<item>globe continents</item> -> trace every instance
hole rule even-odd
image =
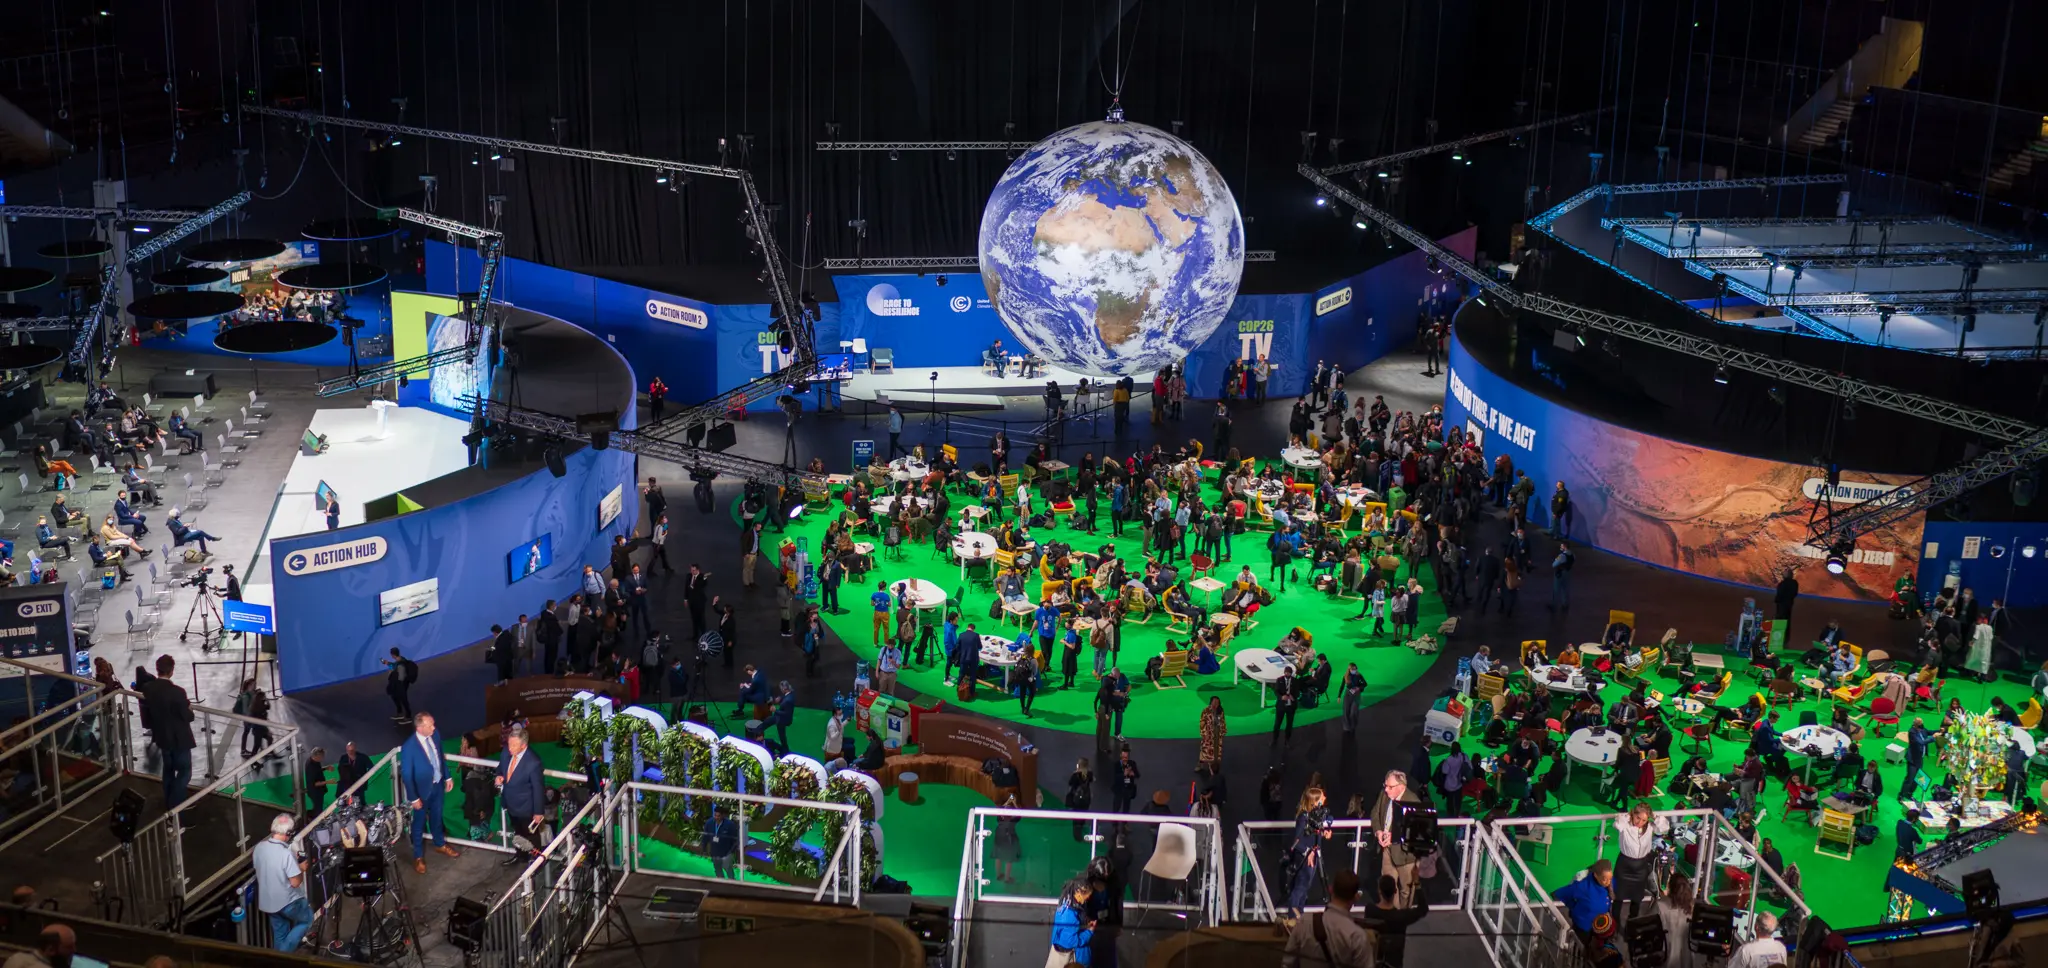
[[[1214,166],[1185,141],[1149,126],[1112,119],[1063,129],[1029,149],[1009,167],[990,194],[979,229],[979,265],[990,299],[1014,336],[1035,354],[1060,367],[1088,375],[1111,377],[1148,373],[1186,357],[1209,337],[1225,317],[1241,278],[1244,258],[1242,222],[1230,189]]]

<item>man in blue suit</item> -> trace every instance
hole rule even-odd
[[[769,686],[765,675],[750,663],[743,668],[744,680],[741,685],[734,715],[738,716],[750,713],[756,718],[765,719],[766,705],[771,699]]]
[[[414,719],[415,732],[401,748],[399,770],[404,792],[412,808],[411,839],[416,873],[425,874],[423,834],[430,828],[436,851],[452,858],[460,854],[446,844],[442,797],[453,788],[453,777],[448,768],[432,714],[420,713]]]
[[[531,854],[538,854],[546,846],[545,815],[546,807],[543,763],[528,748],[528,737],[524,728],[514,728],[505,736],[505,750],[500,754],[496,777],[507,825],[515,838],[525,844]],[[530,859],[528,853],[515,853],[504,864],[508,866],[522,865]]]

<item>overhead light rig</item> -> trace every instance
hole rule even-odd
[[[1612,106],[1549,118],[1540,121],[1473,135],[1458,139],[1362,160],[1335,165],[1321,170],[1323,174],[1331,176],[1393,164],[1419,157],[1461,150],[1466,147],[1508,138],[1553,126],[1592,118],[1613,111]]]
[[[1799,385],[1850,401],[1909,415],[1999,441],[2007,446],[1929,478],[1926,485],[1899,489],[1906,492],[1878,507],[1897,510],[1889,519],[1878,516],[1876,507],[1855,517],[1864,504],[1817,519],[1808,541],[1826,550],[1880,526],[2030,466],[2048,453],[2048,430],[2018,419],[1812,367],[1513,288],[1381,210],[1365,202],[1311,166],[1302,164],[1297,171],[1328,194],[1434,258],[1508,307],[1549,316],[1575,326],[1578,333],[1599,331],[1715,363],[1717,374],[1731,368],[1759,374],[1779,385]]]
[[[668,177],[686,173],[732,179],[741,187],[747,237],[758,246],[765,265],[764,274],[778,322],[786,327],[794,346],[790,365],[696,405],[642,431],[644,435],[669,439],[685,436],[692,426],[707,427],[731,411],[781,393],[785,387],[807,379],[816,370],[813,319],[787,280],[784,263],[765,209],[750,173],[738,168],[500,138],[407,125],[384,123],[254,105],[242,105],[243,113],[296,121],[313,128],[328,126],[457,142],[509,152],[565,157],[651,169]]]
[[[398,219],[475,241],[481,258],[477,295],[469,313],[469,324],[464,345],[444,349],[404,360],[396,360],[366,368],[357,365],[351,353],[351,374],[324,381],[316,385],[316,394],[321,397],[331,397],[374,387],[403,375],[409,375],[452,363],[472,361],[498,320],[493,296],[503,248],[503,234],[497,231],[410,209],[401,208],[394,210]]]
[[[801,471],[789,466],[692,446],[675,440],[649,436],[643,431],[612,431],[609,435],[609,447],[674,463],[692,471],[710,471],[755,480],[774,480],[801,493],[822,490],[825,486],[825,476]],[[580,429],[575,418],[511,405],[500,401],[485,401],[484,414],[490,422],[535,434],[567,441],[586,441],[589,435]]]
[[[112,310],[116,292],[114,284],[116,273],[124,268],[137,266],[246,204],[252,197],[251,193],[242,191],[202,212],[190,215],[168,231],[129,251],[126,259],[120,262],[110,261],[102,267],[99,280],[100,298],[92,313],[83,319],[69,354],[69,363],[80,368],[88,367],[93,362],[95,346],[105,318]]]
[[[979,259],[973,256],[953,257],[872,257],[826,258],[822,267],[828,270],[968,270],[979,269]],[[1265,263],[1278,261],[1276,250],[1245,250],[1245,261]]]
[[[21,205],[0,205],[0,218],[42,218],[98,221],[103,218],[119,222],[180,222],[198,217],[204,213],[187,210],[157,209],[134,209],[123,206],[109,208]]]
[[[1038,143],[1031,141],[819,141],[814,144],[817,151],[857,151],[861,152],[890,151],[933,152],[988,151],[1021,152],[1033,147]]]

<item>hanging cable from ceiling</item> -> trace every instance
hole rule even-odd
[[[1314,126],[1315,95],[1317,90],[1315,67],[1319,44],[1320,22],[1320,0],[1313,0],[1312,11],[1311,39],[1306,73],[1307,103],[1303,129],[1305,139]],[[1309,161],[1314,146],[1305,140],[1302,147],[1305,161]]]
[[[1977,193],[1974,221],[1982,225],[1986,201],[1991,187],[1990,178],[1993,172],[1992,156],[1997,128],[1996,120],[2001,105],[2012,30],[2012,23],[2016,0],[2009,0],[2003,28],[2001,32],[2000,52],[1992,102],[1992,122],[1987,124],[1983,156],[1980,163],[1981,178]]]
[[[1551,49],[1550,35],[1552,18],[1550,0],[1544,0],[1540,11],[1541,25],[1537,32],[1535,77],[1527,119],[1533,121],[1542,118],[1543,92],[1548,74]],[[1531,132],[1528,144],[1523,191],[1524,218],[1530,215],[1529,206],[1537,185],[1537,169],[1541,153],[1540,148],[1544,130],[1540,128]]]
[[[1248,60],[1246,113],[1244,139],[1244,175],[1241,188],[1236,194],[1242,198],[1249,198],[1251,193],[1251,155],[1253,107],[1256,85],[1257,45],[1259,2],[1254,0],[1251,10],[1249,45],[1250,55]]]
[[[1816,44],[1816,77],[1820,77],[1825,64],[1826,50],[1826,40],[1829,35],[1828,28],[1831,20],[1833,0],[1827,0],[1824,6],[1820,32]],[[1797,211],[1804,213],[1808,188],[1802,185],[1798,189],[1798,202]],[[1805,165],[1802,174],[1811,174],[1813,163],[1813,152],[1806,152]],[[1781,192],[1780,197],[1785,193]]]
[[[1707,174],[1706,155],[1712,118],[1711,111],[1715,60],[1717,56],[1720,0],[1714,0],[1711,24],[1709,28],[1709,39],[1703,88],[1704,98],[1702,112],[1702,125],[1699,137],[1700,147],[1696,173],[1702,177]],[[1702,190],[1696,189],[1693,210],[1698,212]]]
[[[1691,80],[1699,25],[1697,19],[1699,0],[1690,0],[1690,8],[1687,16],[1688,24],[1684,63],[1684,72],[1680,103],[1681,111],[1680,122],[1677,128],[1677,141],[1669,155],[1673,160],[1673,171],[1671,176],[1675,181],[1684,179],[1683,159],[1685,155],[1686,141],[1689,129]]]
[[[1603,24],[1600,37],[1601,59],[1595,105],[1605,108],[1608,83],[1607,78],[1607,66],[1611,47],[1610,40],[1610,28],[1613,24],[1615,0],[1607,0],[1603,14]],[[1590,143],[1597,149],[1601,142],[1602,115],[1596,113],[1593,118],[1593,128]],[[1615,51],[1615,57],[1619,57],[1619,51]],[[1595,174],[1594,181],[1598,180]]]
[[[1388,103],[1391,113],[1391,121],[1382,133],[1384,137],[1375,139],[1380,152],[1391,152],[1399,149],[1401,129],[1400,122],[1402,105],[1405,101],[1406,59],[1409,13],[1413,0],[1403,0],[1400,11],[1399,43],[1395,65],[1395,97]]]
[[[1573,33],[1564,27],[1569,24],[1569,0],[1562,0],[1559,21],[1560,29],[1558,33],[1555,80],[1551,85],[1551,114],[1556,115],[1562,111],[1563,86],[1567,61],[1566,50]],[[1547,186],[1555,183],[1557,147],[1565,131],[1562,125],[1550,129],[1550,150],[1546,163],[1543,185]]]
[[[1740,151],[1745,141],[1742,125],[1747,99],[1747,90],[1749,83],[1751,58],[1753,51],[1755,0],[1748,0],[1744,36],[1744,51],[1741,63],[1742,76],[1738,91],[1736,117],[1734,129],[1736,135],[1730,153],[1729,171],[1732,177],[1741,177]],[[1698,199],[1696,195],[1695,210],[1698,206]]]
[[[168,163],[177,163],[179,141],[184,137],[178,114],[178,69],[176,59],[176,46],[170,0],[163,0],[162,7],[166,69],[164,92],[168,97],[172,144]]]
[[[1338,30],[1339,58],[1336,73],[1335,95],[1332,119],[1330,127],[1331,135],[1326,141],[1329,147],[1329,159],[1333,164],[1339,161],[1338,152],[1342,142],[1342,102],[1346,84],[1345,77],[1346,55],[1348,51],[1348,0],[1340,2],[1340,22]]]

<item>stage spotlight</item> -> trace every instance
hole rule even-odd
[[[2021,555],[2026,558],[2030,559],[2036,556],[2037,552],[2036,546],[2030,544],[2021,547]]]
[[[1857,419],[1857,411],[1855,401],[1846,399],[1842,401],[1841,414],[1841,419],[1845,421],[1853,421]]]
[[[550,445],[543,450],[542,458],[553,477],[560,478],[565,477],[567,472],[565,463],[561,454],[555,446]]]
[[[1364,230],[1368,228],[1368,224],[1363,215],[1362,211],[1354,209],[1352,217],[1354,227],[1360,230]]]
[[[1322,195],[1317,195],[1314,200],[1315,207],[1325,207],[1328,203],[1328,199]]]
[[[1729,383],[1729,374],[1726,366],[1723,364],[1716,367],[1713,377],[1715,383],[1725,385]]]
[[[1382,179],[1387,179],[1390,177],[1388,172],[1384,171],[1379,171],[1377,174],[1377,178]]]
[[[1782,406],[1787,402],[1787,394],[1783,387],[1773,386],[1767,389],[1767,397],[1775,404]]]
[[[894,149],[889,149],[888,156],[889,160],[894,161],[900,160],[900,155],[898,150]]]
[[[1451,161],[1463,161],[1464,159],[1461,153],[1454,153],[1451,157]]]
[[[655,180],[655,184],[668,184],[670,180],[669,175],[665,172],[659,172]]]
[[[958,154],[957,150],[948,148],[946,152],[946,159],[949,161],[958,161]]]
[[[1575,329],[1573,333],[1575,339],[1578,345],[1582,348],[1587,345],[1587,340],[1583,329]]]
[[[1854,553],[1854,542],[1850,539],[1839,539],[1829,547],[1826,559],[1826,569],[1829,573],[1838,575],[1844,572],[1849,559]]]
[[[2031,470],[2025,470],[2018,473],[2013,477],[2010,485],[2012,502],[2017,506],[2024,507],[2030,506],[2037,494],[2038,484],[2035,473]]]
[[[936,276],[936,282],[937,286],[942,287],[946,286],[948,282],[948,278],[946,274],[941,273]]]

